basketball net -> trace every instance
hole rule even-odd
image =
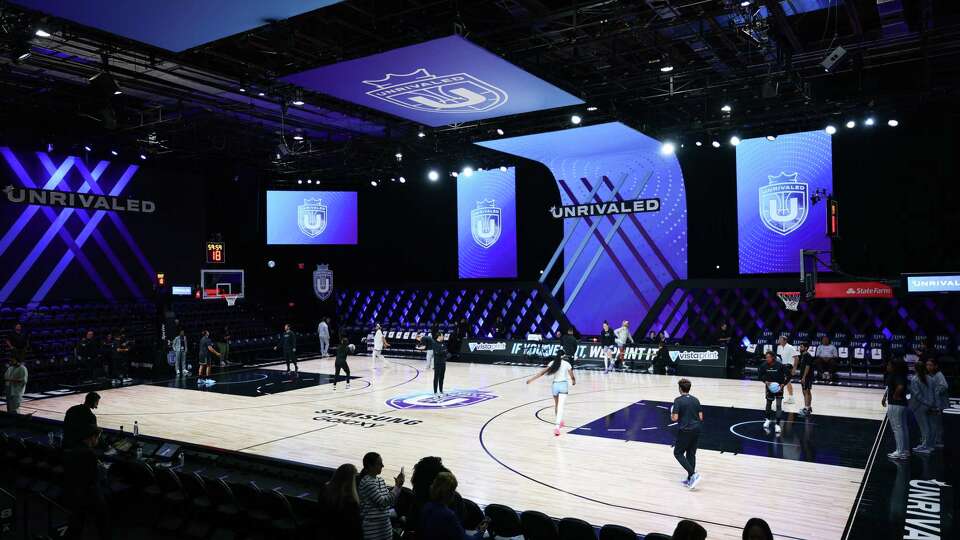
[[[238,299],[239,295],[233,294],[224,294],[223,296],[227,303],[228,307],[233,307]]]
[[[783,302],[787,310],[798,311],[798,308],[801,297],[801,292],[778,292],[777,295]]]

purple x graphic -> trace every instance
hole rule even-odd
[[[105,215],[109,215],[122,236],[151,277],[152,269],[120,218],[113,211],[96,210],[92,216],[85,210],[69,208],[57,212],[49,207],[30,205],[22,213],[0,241],[0,256],[6,251],[38,211],[42,212],[50,222],[50,226],[0,291],[0,303],[7,300],[56,235],[63,239],[68,249],[30,300],[35,303],[42,301],[75,257],[105,298],[112,299],[112,294],[83,251],[84,244],[92,236],[134,297],[142,297],[141,292],[97,228]],[[108,161],[102,161],[91,171],[77,158],[68,156],[58,168],[46,154],[38,151],[37,156],[50,178],[42,185],[42,189],[56,189],[62,185],[69,192],[71,187],[64,181],[67,174],[74,166],[85,180],[76,193],[104,194],[97,181],[109,165]],[[16,156],[9,148],[0,148],[0,152],[25,187],[37,187]],[[109,192],[110,196],[118,196],[123,192],[138,169],[137,165],[130,165]],[[70,216],[75,213],[85,225],[75,240],[64,227]]]

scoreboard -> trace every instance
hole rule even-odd
[[[210,241],[206,243],[206,262],[209,264],[221,264],[225,263],[225,246],[224,242],[218,241]]]

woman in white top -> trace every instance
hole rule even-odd
[[[564,427],[563,416],[564,406],[568,393],[568,383],[575,385],[576,380],[571,363],[569,361],[570,357],[565,355],[557,355],[546,368],[525,383],[528,384],[545,375],[553,375],[552,393],[555,403],[555,428],[554,432],[555,436],[560,436],[560,427]]]

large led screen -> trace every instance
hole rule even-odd
[[[833,193],[831,136],[819,129],[815,131],[781,135],[774,140],[759,138],[744,140],[736,148],[739,249],[739,272],[745,274],[799,272],[801,249],[827,250],[831,246],[825,230],[827,201],[813,202],[812,197],[819,193]]]
[[[357,244],[357,192],[318,191],[267,191],[267,244],[294,244],[317,245],[345,244],[352,245]]]
[[[458,36],[450,36],[353,60],[313,69],[284,77],[284,81],[364,106],[430,126],[437,126],[516,114],[583,103],[580,99],[526,72],[484,49]]]
[[[516,212],[515,189],[515,169],[511,167],[505,171],[499,170],[477,171],[470,176],[460,175],[457,182],[459,278],[515,278],[517,274]]]

